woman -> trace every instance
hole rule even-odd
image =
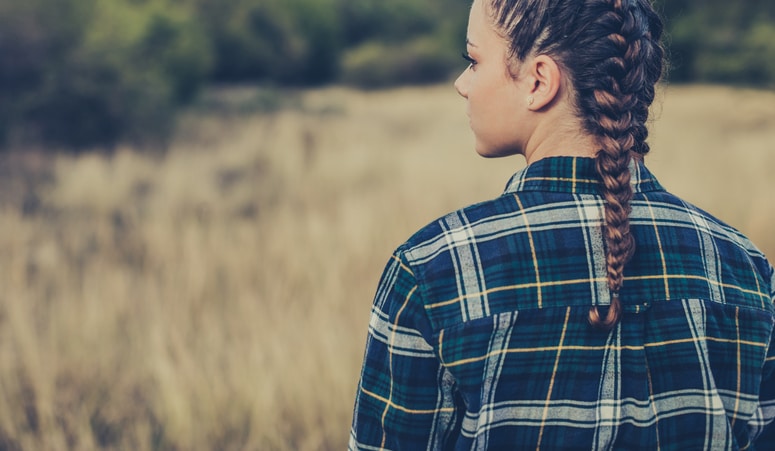
[[[350,440],[350,449],[510,449],[621,449],[625,450],[772,449],[773,427],[767,427],[775,415],[775,347],[769,347],[773,334],[774,269],[757,249],[738,232],[665,191],[643,165],[648,111],[662,70],[661,23],[647,0],[475,0],[470,11],[466,58],[471,64],[454,84],[466,102],[478,153],[488,158],[522,153],[529,165],[511,179],[501,197],[456,211],[426,226],[397,249],[386,268],[376,294]]]

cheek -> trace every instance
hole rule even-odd
[[[495,85],[491,84],[480,84],[469,93],[469,100],[468,105],[470,118],[480,126],[484,128],[490,132],[494,132],[507,126],[514,117],[513,110],[504,96],[505,93]]]
[[[514,97],[514,90],[499,86],[490,85],[473,93],[469,98],[469,113],[471,120],[471,126],[476,138],[476,150],[480,155],[489,157],[509,155],[519,152],[523,142],[524,117]]]
[[[494,102],[494,97],[495,93],[492,85],[485,80],[479,79],[475,83],[471,83],[468,94],[468,104],[469,112],[472,117],[481,120],[486,120],[495,106]]]

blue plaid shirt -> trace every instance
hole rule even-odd
[[[502,196],[449,214],[425,227],[396,250],[384,272],[375,297],[350,439],[350,449],[459,450],[598,450],[692,450],[775,449],[771,422],[775,416],[775,348],[769,346],[773,336],[775,277],[765,257],[739,232],[665,191],[641,163],[631,165],[634,194],[631,228],[638,246],[626,269],[621,293],[624,311],[620,324],[610,332],[597,331],[588,324],[589,306],[609,304],[602,225],[603,205],[593,159],[562,157],[540,160],[513,176]]]

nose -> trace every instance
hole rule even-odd
[[[454,86],[459,95],[467,99],[468,94],[467,83],[468,74],[469,70],[465,69],[459,76],[455,81]]]

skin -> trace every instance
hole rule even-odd
[[[595,157],[597,148],[594,137],[584,132],[572,103],[572,88],[557,62],[548,55],[530,55],[523,61],[510,61],[509,44],[498,32],[488,12],[487,0],[474,0],[470,13],[467,34],[467,52],[472,64],[458,77],[454,85],[459,94],[466,99],[470,126],[476,138],[476,150],[481,156],[490,158],[522,154],[526,159],[528,164],[550,156],[578,156]]]

